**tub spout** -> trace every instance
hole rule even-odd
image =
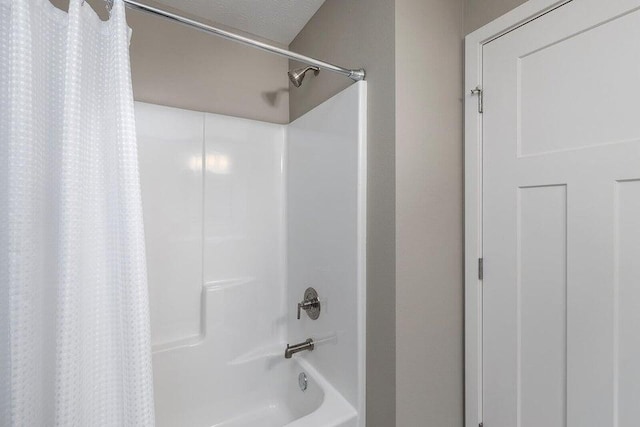
[[[285,358],[289,360],[292,356],[294,354],[305,350],[310,351],[314,350],[314,343],[312,339],[308,339],[302,343],[291,345],[287,344],[285,352]]]

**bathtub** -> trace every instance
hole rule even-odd
[[[357,412],[324,377],[301,354],[287,360],[279,350],[284,348],[284,343],[258,353],[243,355],[222,367],[214,362],[206,363],[207,353],[212,360],[216,358],[206,342],[154,352],[154,372],[156,415],[156,426],[164,427],[357,427]],[[303,392],[297,378],[302,372],[306,375],[307,387]],[[201,366],[208,366],[207,371],[202,371]]]
[[[306,415],[292,419],[286,426],[291,427],[357,427],[357,411],[343,398],[337,390],[304,359],[298,359],[293,368],[306,373],[309,379],[309,386],[306,391],[316,394],[313,401],[316,405],[312,405]],[[290,402],[296,404],[300,401],[301,406],[307,404],[305,394],[295,393],[297,395]]]

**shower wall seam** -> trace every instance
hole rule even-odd
[[[203,338],[206,336],[206,302],[205,263],[205,243],[206,233],[205,229],[206,219],[206,207],[205,203],[206,191],[206,114],[201,112],[202,118],[202,152],[201,167],[202,171],[201,176],[202,181],[201,204],[202,202],[201,211],[201,286],[200,309],[200,337]]]

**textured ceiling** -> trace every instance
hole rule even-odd
[[[286,45],[290,43],[319,8],[326,0],[186,0],[155,0],[157,2],[202,18],[256,35]]]

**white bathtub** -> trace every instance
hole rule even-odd
[[[300,354],[288,360],[284,358],[284,351],[276,352],[275,346],[258,354],[246,355],[222,366],[216,362],[215,350],[204,342],[160,351],[154,353],[154,370],[156,413],[156,426],[164,427],[357,427],[357,412]],[[307,374],[308,388],[303,392],[298,385],[298,377],[301,372]],[[276,347],[284,349],[284,343]],[[203,365],[208,367],[206,371],[202,371]]]
[[[315,405],[311,411],[304,416],[295,418],[285,426],[290,427],[357,427],[357,412],[340,394],[334,387],[330,384],[304,359],[296,360],[297,364],[294,368],[306,373],[309,378],[309,386],[306,392],[316,393],[320,395],[319,405]],[[299,394],[291,400],[291,403],[298,404],[298,400],[303,401],[307,398]],[[306,403],[299,402],[304,406]]]

